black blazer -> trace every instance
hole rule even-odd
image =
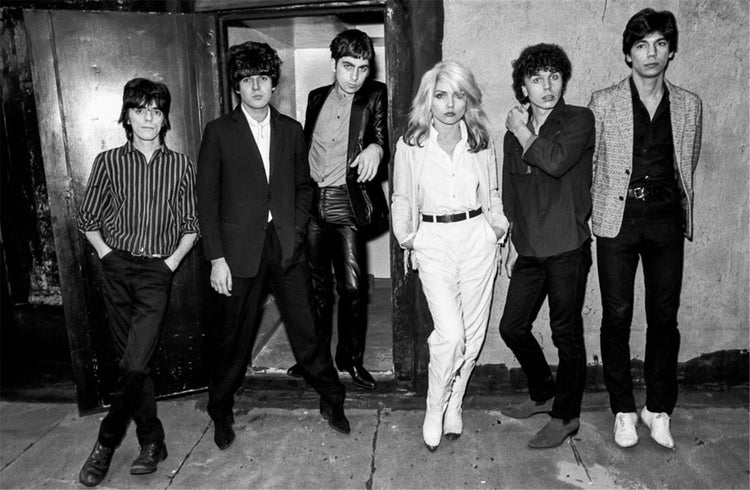
[[[260,153],[244,114],[239,104],[232,112],[208,123],[205,128],[198,159],[197,180],[198,211],[205,255],[208,260],[225,257],[234,277],[252,277],[257,274],[265,238],[268,210],[270,209],[282,249],[282,264],[286,269],[299,261],[304,228],[309,217],[312,194],[312,188],[302,127],[297,121],[280,113],[271,106],[270,183],[266,178]]]
[[[389,160],[389,146],[387,122],[387,92],[385,84],[368,78],[354,96],[351,110],[347,154],[347,164],[351,163],[367,146],[373,143],[378,144],[383,150],[383,155],[380,164]],[[334,88],[334,84],[320,87],[310,92],[306,111],[305,126],[304,130],[308,153],[312,140],[313,132],[322,107],[330,91]],[[347,170],[347,189],[350,195],[350,200],[355,207],[360,200],[352,199],[353,187],[356,183],[357,175],[357,169],[349,166]],[[371,182],[373,188],[370,194],[380,197],[382,193],[378,177]],[[359,210],[354,209],[355,216]]]

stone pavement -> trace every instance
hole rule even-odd
[[[197,488],[654,488],[750,488],[747,387],[721,392],[683,392],[672,420],[676,450],[667,450],[654,443],[642,423],[638,428],[641,439],[637,446],[624,450],[614,445],[611,431],[613,421],[603,393],[586,393],[580,432],[557,449],[529,450],[525,443],[547,420],[546,414],[516,421],[502,415],[498,409],[511,401],[519,401],[526,395],[470,396],[465,400],[464,433],[457,441],[443,441],[435,453],[428,452],[421,439],[424,397],[408,393],[353,393],[346,407],[353,431],[348,437],[332,430],[318,413],[316,396],[309,390],[293,393],[256,390],[238,397],[235,426],[238,440],[224,453],[213,444],[213,428],[205,411],[205,392],[159,402],[160,415],[165,425],[169,455],[153,475],[131,476],[128,469],[138,450],[133,427],[114,457],[110,472],[99,488],[137,488],[160,489]],[[93,446],[102,413],[80,416],[73,404],[2,401],[0,405],[0,488],[85,488],[78,483],[78,471]]]

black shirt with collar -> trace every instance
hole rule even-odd
[[[630,84],[633,112],[633,162],[630,183],[630,187],[649,185],[653,182],[658,182],[670,185],[676,184],[673,160],[674,151],[668,88],[664,84],[664,93],[652,120],[647,109],[641,100],[637,88],[630,77]]]

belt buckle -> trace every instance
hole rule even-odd
[[[645,201],[648,194],[647,189],[644,187],[636,187],[632,189],[634,197],[637,199]]]
[[[136,251],[138,252],[130,252],[130,253],[133,257],[140,258],[146,258],[151,257],[148,255],[141,251]]]

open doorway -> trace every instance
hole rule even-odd
[[[356,28],[365,32],[372,38],[375,51],[375,63],[370,77],[383,82],[387,80],[385,52],[383,12],[382,8],[370,11],[344,12],[274,17],[232,18],[223,22],[224,48],[247,41],[265,42],[277,50],[283,63],[281,78],[271,103],[281,112],[304,124],[308,93],[318,87],[331,84],[334,80],[330,60],[329,42],[342,30]],[[391,271],[389,233],[383,233],[368,242],[367,250],[370,296],[368,311],[368,328],[364,364],[378,381],[386,383],[394,378],[390,269]],[[295,363],[274,299],[268,298],[248,372],[249,377],[286,376],[286,370]],[[239,102],[225,80],[222,84],[225,89],[225,112]],[[332,348],[337,344],[335,313]],[[385,195],[389,195],[387,179],[382,182]],[[349,377],[343,376],[342,380],[347,381]]]

